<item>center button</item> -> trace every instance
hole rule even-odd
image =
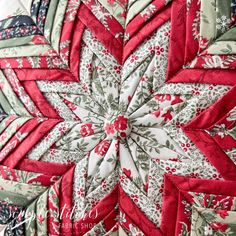
[[[114,114],[108,118],[105,122],[104,126],[104,130],[106,134],[108,139],[114,139],[121,140],[126,138],[130,133],[132,129],[132,127],[127,116],[119,114],[118,115]]]

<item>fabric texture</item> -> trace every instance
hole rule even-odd
[[[13,0],[0,0],[0,235],[29,236],[104,236],[236,236],[236,42],[236,0]]]

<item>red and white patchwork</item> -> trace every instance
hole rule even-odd
[[[0,235],[37,235],[66,236],[99,235],[166,236],[235,235],[236,171],[236,95],[235,78],[236,49],[235,42],[236,0],[227,0],[223,3],[219,0],[56,0],[16,0],[12,3],[5,0],[0,0]]]

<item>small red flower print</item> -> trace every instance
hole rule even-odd
[[[199,174],[197,173],[191,173],[190,176],[192,178],[199,178]]]
[[[44,222],[45,218],[41,215],[40,215],[36,218],[38,218],[38,220],[40,223],[41,224]]]
[[[51,134],[47,134],[45,137],[45,140],[48,141],[52,138]]]
[[[213,179],[218,180],[219,180],[223,177],[219,174],[217,175],[218,174],[214,174],[212,175]]]
[[[62,126],[64,127],[60,127],[59,130],[61,134],[64,134],[66,131],[66,127]]]
[[[120,135],[121,140],[122,139],[126,137],[126,133],[125,132],[121,132]]]
[[[147,81],[148,79],[148,77],[144,76],[143,75],[140,79],[140,81]]]
[[[188,143],[181,143],[181,147],[182,147],[184,152],[187,152],[190,146],[190,144]]]
[[[94,134],[94,131],[92,127],[92,124],[85,124],[81,126],[80,133],[82,137],[88,136]]]
[[[201,36],[199,39],[199,47],[202,48],[206,48],[208,44],[208,39],[204,38]]]
[[[110,52],[106,49],[103,49],[102,52],[104,55],[108,55],[109,53]]]
[[[118,155],[119,152],[119,143],[116,143],[115,146],[115,150]]]
[[[150,46],[148,49],[151,54],[154,54],[155,53],[155,49],[154,46]]]
[[[125,18],[126,18],[127,13],[125,12],[127,11],[123,11],[119,16]]]
[[[104,156],[107,152],[109,148],[110,144],[111,143],[107,140],[103,140],[100,144],[97,145],[95,149],[95,153],[99,155],[100,156]]]
[[[159,117],[161,113],[161,109],[159,109],[151,113],[153,115],[157,117]]]
[[[87,84],[83,84],[82,87],[85,92],[87,92],[89,88],[88,88]]]
[[[128,98],[128,102],[130,103],[132,99],[132,96],[129,95]]]
[[[125,179],[125,177],[124,176],[120,176],[119,178],[121,183],[124,183]]]
[[[219,210],[215,212],[222,218],[224,219],[230,214],[228,214],[227,210]]]
[[[164,48],[162,48],[159,46],[150,46],[148,49],[152,55],[153,54],[159,55],[164,52]]]
[[[171,174],[175,173],[176,171],[176,169],[174,168],[172,168],[168,166],[165,168],[168,173]]]
[[[170,30],[166,32],[165,31],[164,36],[169,37],[170,35]]]
[[[89,69],[87,70],[91,72],[93,68],[93,65],[90,63],[86,65],[86,68]]]
[[[214,230],[218,230],[222,232],[225,232],[228,227],[228,225],[223,223],[215,222],[211,223],[210,225]]]
[[[197,116],[200,115],[201,112],[205,110],[204,109],[198,108],[195,110],[197,111],[196,114]]]
[[[104,129],[106,133],[106,134],[111,135],[109,134],[114,134],[115,133],[114,126],[113,124],[106,124],[104,128]]]
[[[144,186],[145,191],[147,192],[148,190],[148,184],[147,182]]]
[[[34,37],[33,35],[32,42],[35,44],[46,44],[46,41],[44,37],[35,35]]]
[[[213,90],[213,86],[211,84],[208,89],[211,90]]]
[[[181,128],[184,124],[179,122],[178,120],[176,123],[176,127]]]
[[[133,201],[137,203],[138,201],[138,195],[132,194],[130,196]]]
[[[7,137],[7,132],[5,130],[0,136],[0,142],[3,142]]]
[[[114,125],[115,129],[119,131],[120,130],[126,130],[128,126],[127,123],[128,123],[128,119],[123,116],[120,116],[115,120]]]
[[[115,0],[107,0],[107,2],[111,5],[113,5],[115,2]]]
[[[84,188],[80,188],[77,192],[78,196],[84,197],[85,195],[85,193]]]
[[[98,201],[94,200],[91,201],[92,207],[94,207],[97,203],[98,205]]]
[[[121,72],[121,68],[122,70],[121,66],[114,66],[114,68],[117,74],[120,74]]]
[[[131,58],[130,62],[132,63],[136,61],[136,59],[137,61],[139,57],[136,55],[132,55]]]
[[[164,48],[163,48],[159,46],[155,46],[155,50],[157,55],[159,55],[164,52]]]
[[[69,101],[65,99],[63,100],[66,105],[73,111],[77,109],[76,108],[75,104],[74,104]]]
[[[183,102],[183,100],[179,97],[181,96],[175,96],[175,98],[171,103],[171,105],[173,105]]]
[[[155,99],[160,102],[169,101],[171,100],[171,95],[167,94],[163,94],[165,95],[157,95],[156,94]]]
[[[107,183],[105,179],[102,183],[102,187],[104,190],[107,186]]]
[[[193,88],[192,91],[193,94],[198,95],[200,94],[200,92],[199,88]]]
[[[96,235],[101,235],[101,233],[102,233],[100,229],[96,229],[95,231]]]
[[[131,170],[124,168],[123,169],[124,174],[128,177],[131,177]]]
[[[156,204],[156,210],[160,210],[161,208],[162,207],[158,204]]]
[[[164,114],[162,116],[164,119],[164,121],[171,120],[172,120],[171,110],[169,110]]]

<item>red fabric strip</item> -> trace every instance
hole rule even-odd
[[[112,34],[115,39],[118,32],[119,33],[123,33],[124,30],[120,23],[108,12],[106,8],[104,8],[102,4],[98,3],[100,2],[95,0],[91,0],[89,1],[83,1],[84,5],[89,9],[97,21],[101,23],[99,18],[96,17],[96,14],[93,13],[93,9],[92,9],[94,6],[99,7],[99,12],[100,10],[101,14],[108,14],[111,16],[107,17],[109,16],[106,17],[107,25],[108,28],[110,33]],[[117,40],[120,45],[124,44],[123,43],[123,41],[121,37],[118,37]],[[105,27],[104,24],[103,27]]]
[[[18,145],[26,139],[29,133],[33,131],[40,123],[41,122],[37,119],[31,119],[27,121],[24,124],[16,130],[16,132],[4,146],[4,147],[1,151],[0,156],[0,160],[1,164],[5,162],[2,161],[5,160],[8,155],[14,150],[16,149]],[[7,164],[2,164],[5,165]]]
[[[69,164],[62,164],[46,162],[25,159],[16,167],[20,170],[22,170],[32,172],[39,173],[47,175],[57,176],[61,176],[66,173],[69,169],[71,169],[73,165]]]
[[[152,21],[152,17],[155,17],[161,11],[164,6],[165,8],[165,1],[161,0],[154,0],[149,4],[151,4],[156,7],[156,8],[155,12],[152,12],[152,14],[151,18],[147,21],[144,16],[141,15],[141,12],[132,19],[129,23],[126,28],[126,34],[128,34],[131,39],[142,27],[145,27],[145,25],[148,21]],[[147,7],[149,7],[148,5]]]
[[[69,70],[51,69],[30,69],[32,70],[24,69],[15,69],[15,73],[16,73],[18,78],[20,81],[27,80],[41,80],[60,81],[76,81],[76,77],[72,76],[70,71]]]
[[[79,82],[79,70],[81,51],[80,53],[81,48],[82,38],[85,28],[85,26],[77,17],[76,20],[76,25],[73,33],[72,40],[73,43],[72,44],[70,55],[70,69],[73,74],[77,79]]]
[[[98,39],[98,40],[102,42],[107,49],[116,59],[121,65],[122,61],[122,50],[121,50],[123,46],[119,42],[113,35],[111,35],[109,31],[104,28],[104,27],[89,10],[84,4],[81,4],[78,14],[79,19],[85,24]]]
[[[138,225],[146,235],[154,235],[158,236],[159,234],[160,236],[162,235],[160,229],[144,215],[144,214],[134,203],[127,195],[124,191],[120,185],[119,188],[119,203],[121,208],[133,221],[136,225]]]
[[[168,79],[167,83],[194,83],[213,84],[234,85],[236,84],[236,80],[235,79],[236,75],[236,71],[232,70],[222,69],[182,69],[176,74],[172,76],[174,77],[168,77]]]
[[[177,217],[178,205],[178,197],[179,195],[178,190],[173,182],[166,176],[165,175],[164,182],[164,189],[163,198],[162,213],[161,230],[164,232],[166,236],[174,236],[175,234],[176,221]]]
[[[105,197],[83,218],[75,223],[76,227],[75,226],[76,230],[75,235],[77,236],[81,236],[83,235],[90,230],[93,226],[101,221],[114,210],[115,207],[118,201],[118,190],[117,186]],[[108,228],[112,227],[114,223],[114,219],[110,219],[108,222],[107,220],[105,224]],[[113,211],[112,215],[115,213]]]
[[[22,86],[23,84],[24,88],[28,94],[32,99],[35,104],[42,114],[46,117],[55,119],[59,119],[61,118],[57,113],[56,111],[48,102],[39,89],[35,81],[22,81]]]
[[[184,0],[175,0],[173,3],[172,7],[171,16],[171,26],[170,47],[168,63],[168,70],[167,79],[168,81],[172,77],[181,69],[184,64],[185,41],[186,37],[186,1]]]
[[[209,108],[204,111],[198,116],[189,123],[185,125],[184,130],[199,129],[209,129],[223,117],[231,110],[235,107],[236,103],[236,99],[231,99],[236,97],[236,85],[219,100]]]
[[[222,176],[224,178],[227,180],[232,180],[236,181],[236,167],[234,163],[225,153],[217,144],[211,136],[204,131],[198,130],[191,130],[193,131],[188,130],[184,130],[185,133],[195,144],[206,156],[209,161],[214,165],[217,170]],[[223,165],[221,164],[224,163]]]
[[[185,51],[183,52],[185,56],[184,61],[184,63],[185,65],[193,60],[197,54],[199,49],[199,44],[197,39],[195,37],[194,39],[193,31],[194,25],[194,21],[197,17],[197,14],[200,9],[200,4],[197,2],[199,1],[193,1],[192,0],[191,5],[186,13],[186,32]],[[174,30],[178,31],[177,29]]]
[[[123,61],[124,62],[133,51],[148,37],[157,29],[163,24],[167,21],[169,20],[170,16],[171,10],[170,6],[165,7],[162,12],[158,14],[150,21],[140,30],[131,38],[125,46],[124,48]]]
[[[59,121],[57,120],[48,120],[44,121],[38,126],[33,130],[31,130],[29,135],[21,142],[17,148],[15,148],[13,152],[4,160],[3,164],[12,167],[10,168],[15,168],[19,163],[36,143],[40,141],[55,125],[59,123]]]

